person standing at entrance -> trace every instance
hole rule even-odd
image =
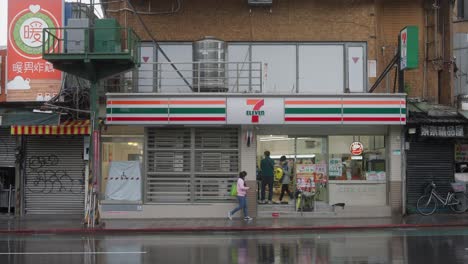
[[[285,193],[289,194],[290,199],[291,201],[293,197],[289,189],[289,185],[291,181],[292,171],[291,167],[289,166],[289,162],[287,161],[286,156],[285,157],[284,155],[280,157],[280,163],[283,171],[283,175],[281,181],[282,186],[281,190],[281,194],[279,198],[279,202],[274,202],[280,204]]]
[[[267,184],[269,189],[268,198],[268,203],[272,203],[273,190],[274,174],[274,162],[270,157],[270,152],[265,150],[264,155],[264,159],[261,160],[260,167],[262,175],[261,197],[261,202],[260,200],[261,205],[266,203],[265,198],[265,192],[266,186]]]
[[[242,209],[243,209],[244,216],[244,220],[251,220],[254,218],[251,218],[248,214],[247,206],[246,193],[250,188],[249,186],[248,188],[245,182],[245,178],[247,174],[247,172],[243,171],[241,171],[238,178],[237,183],[237,197],[239,204],[236,208],[231,211],[228,212],[228,217],[231,221],[232,220],[232,216],[238,211]]]

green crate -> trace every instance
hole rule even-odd
[[[121,29],[119,24],[116,19],[99,19],[95,21],[94,30],[94,51],[97,53],[112,53],[121,52]]]

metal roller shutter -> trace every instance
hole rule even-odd
[[[229,194],[230,186],[234,182],[239,171],[239,141],[237,129],[195,129],[195,173],[194,178],[195,182],[194,189],[195,193],[194,197],[195,201],[221,201],[230,200]]]
[[[452,182],[454,178],[454,171],[453,167],[454,161],[454,145],[450,142],[411,142],[409,151],[407,151],[407,209],[408,213],[415,213],[417,200],[424,193],[424,188],[429,181],[434,181],[437,186],[437,191],[444,195],[451,190],[450,182]]]
[[[29,136],[26,141],[26,158],[24,198],[25,198],[25,214],[83,214],[84,208],[84,194],[85,162],[83,159],[83,137],[59,136],[61,137],[41,137]]]
[[[229,194],[230,186],[236,179],[239,168],[239,133],[237,128],[214,128],[210,129],[186,128],[149,128],[146,132],[146,167],[147,171],[145,184],[146,202],[211,202],[232,200]]]
[[[146,190],[146,198],[148,202],[189,202],[191,194],[191,129],[187,128],[171,129],[164,129],[147,129],[147,145],[146,150],[147,154],[146,167],[147,165]]]
[[[0,128],[0,167],[15,167],[15,150],[16,142],[15,137],[10,135],[10,130],[8,129]]]

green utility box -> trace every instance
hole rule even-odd
[[[95,21],[94,30],[94,52],[99,53],[116,53],[121,52],[121,29],[119,24],[116,19],[99,19]]]

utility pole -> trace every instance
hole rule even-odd
[[[100,167],[100,139],[99,116],[98,94],[99,84],[99,80],[96,74],[96,70],[92,62],[88,62],[87,70],[90,77],[90,94],[89,98],[90,102],[90,122],[91,120],[90,129],[90,149],[89,176],[88,182],[89,188],[89,197],[88,197],[91,208],[87,223],[88,227],[93,227],[94,225],[99,223],[98,208],[97,206],[99,197]],[[94,17],[94,0],[90,0],[90,4],[89,25],[90,25],[89,32],[89,36],[93,39],[93,28],[95,24]],[[94,49],[94,40],[90,38],[89,47],[92,52]]]

